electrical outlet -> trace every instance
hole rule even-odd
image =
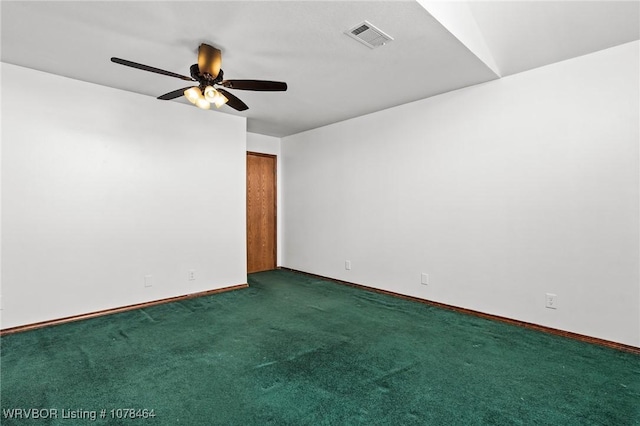
[[[429,283],[429,275],[426,273],[422,273],[421,276],[421,284],[426,285],[430,284]]]
[[[346,260],[345,263],[345,269],[347,270],[351,270],[351,262],[350,260]]]
[[[153,284],[153,279],[152,275],[145,275],[144,278],[144,286],[147,287],[151,287]]]
[[[196,271],[192,269],[188,271],[188,280],[190,280],[191,281],[196,279]]]
[[[557,309],[557,296],[556,294],[546,293],[546,300],[545,307],[551,309]]]

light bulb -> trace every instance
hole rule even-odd
[[[198,98],[195,103],[197,107],[201,108],[202,109],[209,109],[210,107],[210,103],[205,99],[201,97],[202,98]]]
[[[192,103],[196,104],[197,100],[202,98],[202,93],[198,87],[192,87],[184,91],[184,93],[185,97]]]
[[[215,100],[218,94],[218,91],[212,86],[207,86],[204,91],[204,97],[207,101],[211,102],[215,102]]]

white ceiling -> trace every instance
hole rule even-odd
[[[469,5],[496,62],[503,76],[517,73],[640,39],[640,1],[516,1],[470,2]]]
[[[248,131],[280,137],[464,87],[640,39],[640,3],[636,1],[511,1],[432,2],[416,1],[163,1],[81,1],[1,1],[1,61],[154,97],[187,85],[183,81],[114,64],[109,59],[114,56],[187,75],[191,64],[196,62],[198,44],[205,42],[222,49],[225,78],[279,80],[288,82],[289,91],[281,93],[234,91],[251,109],[240,113],[226,107],[210,112],[235,114],[248,117]],[[393,42],[372,51],[342,32],[367,19],[394,38]],[[194,106],[182,99],[170,102],[183,102],[188,109]]]

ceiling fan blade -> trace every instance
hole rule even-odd
[[[111,61],[115,63],[146,71],[152,72],[168,76],[179,78],[183,80],[190,81],[195,81],[193,78],[182,75],[168,71],[157,68],[134,62],[126,60],[120,58],[112,57]]]
[[[200,45],[198,53],[198,66],[200,73],[205,74],[205,73],[210,75],[214,78],[218,76],[221,66],[221,51],[214,47],[203,43]]]
[[[178,89],[160,96],[156,99],[165,100],[169,100],[177,98],[184,95],[184,91],[185,91],[195,86],[191,86],[179,89]]]
[[[287,83],[283,82],[274,81],[258,80],[223,80],[220,84],[227,88],[234,89],[246,90],[261,91],[287,91]]]
[[[248,106],[241,100],[234,95],[223,89],[219,88],[217,90],[225,96],[228,100],[229,101],[225,104],[239,111],[243,111],[248,109]]]

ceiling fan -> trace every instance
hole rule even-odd
[[[198,62],[190,67],[190,77],[153,67],[115,57],[110,58],[112,62],[123,65],[143,70],[173,77],[192,82],[196,82],[197,84],[172,91],[157,98],[163,100],[171,100],[184,95],[190,102],[203,109],[209,109],[212,102],[218,108],[225,104],[239,111],[247,110],[248,106],[241,100],[224,88],[231,89],[261,91],[286,91],[288,85],[284,82],[261,80],[224,80],[221,65],[221,50],[204,43],[199,46],[198,53]]]

